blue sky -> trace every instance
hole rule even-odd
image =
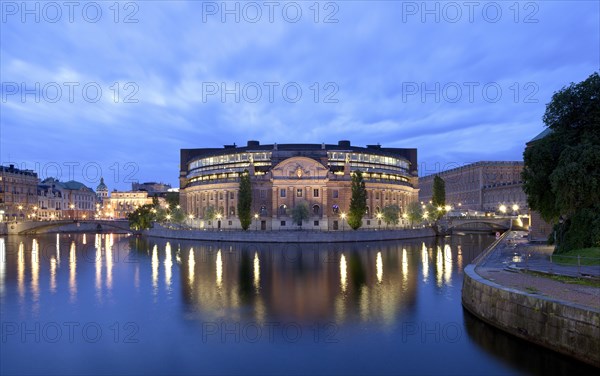
[[[600,68],[600,10],[598,1],[444,2],[377,1],[217,2],[151,1],[123,2],[105,1],[64,3],[2,1],[0,68],[2,84],[0,162],[37,170],[41,176],[58,175],[63,181],[73,177],[94,188],[102,174],[110,188],[129,189],[131,180],[168,182],[178,187],[179,149],[240,144],[252,139],[267,143],[333,143],[347,138],[357,145],[379,143],[389,147],[418,147],[420,175],[480,160],[521,160],[524,143],[543,130],[542,114],[553,92],[572,82],[579,82]]]

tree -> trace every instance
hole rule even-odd
[[[412,226],[414,222],[418,222],[422,221],[423,217],[423,209],[419,202],[418,201],[414,201],[410,203],[409,204],[407,210],[408,219],[410,220]]]
[[[217,213],[216,209],[212,206],[208,206],[205,211],[204,214],[203,219],[207,221],[212,221],[216,218],[217,214]]]
[[[302,221],[307,220],[309,217],[309,211],[308,206],[306,203],[302,202],[296,205],[291,211],[291,215],[295,223],[296,223],[301,226]]]
[[[400,208],[396,205],[386,205],[382,210],[382,218],[386,224],[387,225],[397,225],[399,222],[399,218]]]
[[[352,193],[348,217],[348,224],[352,229],[356,230],[362,226],[362,220],[367,208],[367,193],[361,171],[358,170],[353,173],[351,189]]]
[[[428,211],[430,217],[435,221],[439,220],[446,213],[445,208],[446,205],[445,182],[442,178],[437,175],[433,179],[432,196],[432,201],[431,206]]]
[[[155,212],[153,211],[154,207],[152,204],[147,204],[137,208],[135,211],[128,214],[129,225],[131,229],[136,230],[144,230],[148,229],[152,227],[152,223],[156,218]]]
[[[584,81],[563,88],[554,94],[547,105],[543,120],[549,131],[546,136],[529,144],[524,153],[523,188],[528,198],[529,207],[538,212],[547,221],[555,224],[557,239],[557,253],[574,249],[600,246],[600,168],[600,77],[596,71]]]
[[[251,209],[252,207],[252,190],[250,177],[248,171],[245,169],[241,176],[240,180],[238,198],[238,204],[237,206],[239,219],[243,230],[246,231],[249,227],[251,223],[252,219]]]

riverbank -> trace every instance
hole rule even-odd
[[[519,270],[515,265],[524,261],[523,255],[530,256],[531,251],[519,232],[512,232],[495,244],[480,259],[465,268],[465,277],[463,281],[462,300],[463,306],[480,319],[513,335],[573,357],[600,368],[600,288],[576,284],[571,284]],[[537,260],[537,268],[543,268],[544,264],[542,260]],[[560,272],[555,266],[552,273],[556,274]]]
[[[432,237],[436,235],[432,228],[412,229],[388,230],[369,230],[325,231],[296,230],[278,231],[222,231],[200,230],[178,230],[166,228],[156,224],[154,228],[142,231],[143,235],[153,237],[188,240],[224,241],[241,242],[284,243],[323,243],[346,242],[368,242],[388,240],[397,240],[428,237]]]

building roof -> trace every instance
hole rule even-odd
[[[108,191],[108,187],[105,185],[103,177],[102,176],[99,184],[96,189],[96,191]]]
[[[313,152],[317,153],[329,151],[362,152],[368,152],[379,155],[398,157],[402,157],[411,163],[411,171],[416,173],[417,167],[417,148],[386,148],[379,145],[366,145],[366,147],[352,146],[350,141],[343,140],[335,144],[266,144],[262,145],[257,141],[248,141],[246,146],[226,145],[222,148],[211,148],[181,149],[181,170],[187,170],[186,165],[191,161],[200,158],[222,155],[230,153],[257,152]]]
[[[544,138],[553,132],[552,129],[548,128],[545,129],[545,130],[540,133],[528,142],[528,144],[542,139]]]

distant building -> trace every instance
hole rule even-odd
[[[105,183],[103,178],[102,176],[99,184],[96,189],[97,201],[101,204],[102,204],[104,200],[108,198],[109,194],[109,192],[108,188]]]
[[[153,196],[163,194],[168,192],[172,188],[171,185],[163,183],[149,182],[142,183],[134,182],[132,185],[132,191],[147,191],[149,196]]]
[[[113,191],[108,198],[104,199],[102,207],[98,215],[107,218],[122,219],[127,218],[128,214],[134,211],[139,207],[144,205],[153,203],[153,198],[149,196],[148,192],[144,191],[127,191],[123,192]],[[158,198],[159,204],[164,206],[165,202],[163,198]]]
[[[367,194],[367,210],[363,219],[363,227],[376,228],[381,225],[377,215],[386,205],[397,205],[404,214],[409,203],[417,199],[417,149],[385,148],[375,144],[364,147],[352,146],[350,141],[340,141],[336,144],[276,144],[262,145],[257,141],[248,141],[247,146],[226,145],[222,148],[181,149],[180,189],[180,203],[185,212],[197,218],[201,226],[213,226],[217,228],[240,228],[237,207],[240,175],[247,169],[250,175],[253,201],[252,206],[253,220],[251,229],[292,229],[297,228],[341,230],[348,227],[344,214],[348,212],[351,195],[351,173],[359,170],[363,173]],[[300,225],[292,220],[292,210],[299,204],[307,205],[310,217]],[[214,210],[218,213],[217,219],[208,219],[207,214]]]
[[[36,214],[38,202],[37,193],[38,176],[34,171],[17,169],[13,164],[9,166],[0,166],[0,210],[4,211],[3,216],[6,220],[22,220],[26,219],[28,215]]]
[[[53,178],[47,178],[40,183],[37,190],[38,196],[38,217],[43,220],[48,219],[82,219],[93,218],[95,213],[97,198],[96,193],[90,188],[79,182],[75,181],[61,182]]]
[[[527,212],[527,199],[522,187],[521,173],[523,169],[523,162],[517,161],[483,161],[440,172],[438,175],[445,181],[446,195],[446,203],[459,210],[471,210],[483,212],[498,212],[502,204],[510,214],[515,207],[519,213]],[[419,200],[426,204],[432,199],[434,174],[419,178]]]

